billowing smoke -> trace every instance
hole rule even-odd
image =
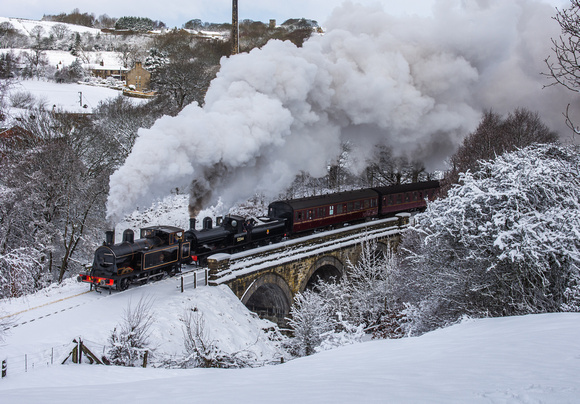
[[[111,177],[108,213],[112,220],[144,203],[169,193],[172,188],[191,183],[191,215],[221,198],[226,207],[259,191],[273,198],[286,188],[302,169],[317,177],[325,174],[327,162],[339,155],[342,143],[348,140],[354,145],[353,158],[361,169],[377,145],[388,145],[396,152],[423,159],[427,167],[434,168],[453,152],[462,138],[476,127],[485,108],[505,114],[520,106],[540,113],[544,121],[556,130],[571,95],[556,87],[542,88],[550,82],[539,73],[547,70],[543,61],[550,53],[550,38],[559,36],[559,25],[551,19],[555,14],[554,7],[532,0],[441,0],[436,4],[430,17],[392,17],[379,6],[367,7],[347,3],[335,10],[326,25],[327,34],[312,37],[301,49],[288,42],[272,41],[260,50],[223,59],[220,71],[207,93],[205,106],[189,105],[178,116],[161,118],[150,130],[142,130],[126,163]]]

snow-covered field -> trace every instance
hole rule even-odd
[[[38,100],[44,102],[46,108],[50,109],[54,106],[58,109],[64,110],[68,112],[83,113],[90,113],[97,106],[100,101],[110,98],[114,98],[122,94],[121,91],[103,87],[99,87],[80,84],[61,84],[40,80],[22,80],[14,83],[9,93],[24,92],[29,92]],[[85,104],[88,108],[83,108]]]
[[[20,18],[0,17],[0,23],[6,22],[12,24],[13,27],[21,33],[26,35],[30,35],[34,27],[41,26],[46,36],[55,25],[63,25],[63,23],[50,21],[42,21]],[[71,32],[86,33],[84,32],[94,35],[101,33],[101,29],[92,28],[79,25],[69,24],[64,24]]]
[[[52,109],[53,105],[57,110],[62,110],[75,113],[90,113],[98,106],[99,102],[107,99],[114,98],[122,94],[121,91],[109,88],[97,86],[81,84],[61,84],[48,81],[31,79],[33,80],[15,81],[10,89],[10,94],[21,92],[26,92],[30,93],[39,101],[43,103],[46,109]],[[18,110],[13,108],[10,113],[15,117],[24,112],[24,110]],[[149,100],[135,98],[129,98],[134,103],[143,103]]]
[[[107,402],[236,403],[388,403],[578,403],[580,398],[580,314],[561,313],[470,321],[413,338],[364,342],[276,365],[237,370],[215,369],[191,369],[127,368],[82,364],[29,365],[28,373],[9,364],[7,377],[0,380],[1,403],[94,403]],[[134,304],[141,296],[155,300],[155,328],[151,338],[158,351],[179,353],[181,336],[179,317],[186,307],[196,307],[203,313],[213,338],[219,339],[222,347],[234,350],[249,350],[265,358],[275,359],[279,354],[260,329],[269,323],[254,318],[226,287],[202,287],[179,293],[177,278],[170,279],[110,295],[86,292],[86,286],[70,282],[30,297],[1,302],[4,315],[19,312],[16,322],[1,348],[0,354],[18,364],[17,358],[43,350],[50,352],[50,346],[65,344],[80,336],[94,345],[103,344],[111,330],[118,322],[129,301]],[[53,361],[61,361],[67,350]]]
[[[89,63],[82,63],[84,68],[94,67],[102,62],[104,67],[111,69],[118,69],[121,67],[120,54],[119,52],[109,51],[102,51],[98,52],[86,52],[85,56],[89,58]],[[70,51],[56,50],[45,50],[42,55],[47,58],[49,66],[62,68],[64,66],[70,66],[78,57],[73,55]],[[0,53],[6,53],[11,52],[18,56],[23,52],[28,53],[32,53],[31,49],[8,48],[0,49]]]

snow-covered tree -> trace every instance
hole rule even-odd
[[[132,307],[130,300],[126,309],[125,309],[122,323],[116,326],[109,337],[110,348],[108,351],[108,357],[111,362],[116,365],[133,367],[141,365],[146,351],[151,350],[149,343],[149,338],[154,319],[152,310],[153,300],[146,298],[141,298],[135,307]]]
[[[12,137],[3,143],[4,151],[0,163],[3,175],[0,179],[0,185],[4,186],[4,196],[0,201],[2,216],[0,223],[0,249],[2,253],[26,245],[42,250],[46,258],[43,263],[47,270],[53,272],[55,279],[62,280],[69,272],[78,273],[80,266],[77,259],[88,260],[88,254],[93,253],[95,244],[91,244],[89,229],[97,227],[104,219],[104,208],[107,192],[107,179],[113,168],[115,150],[106,134],[94,129],[89,120],[63,113],[36,110],[34,118],[21,119],[21,135]]]
[[[289,325],[293,331],[293,337],[289,342],[289,349],[292,354],[298,356],[306,356],[315,353],[317,348],[323,341],[322,335],[334,330],[334,321],[332,320],[331,309],[328,301],[324,299],[321,294],[311,290],[307,290],[302,293],[296,295],[290,313]]]
[[[292,354],[299,356],[309,355],[318,351],[359,341],[366,332],[378,338],[396,338],[401,336],[399,312],[392,298],[391,278],[398,265],[397,258],[388,247],[367,239],[361,245],[361,253],[358,262],[349,262],[346,273],[340,280],[318,281],[312,290],[307,290],[296,296],[290,314],[289,324],[294,332],[294,338],[289,341],[289,349]]]
[[[32,293],[37,290],[48,285],[50,282],[49,274],[45,271],[41,261],[43,257],[43,253],[31,247],[22,247],[14,249],[10,249],[4,252],[0,252],[0,298],[18,297]]]
[[[354,263],[348,262],[348,269],[344,281],[344,288],[350,298],[349,299],[348,316],[349,321],[355,324],[363,324],[365,328],[376,327],[380,324],[383,317],[388,315],[393,309],[390,297],[391,281],[391,275],[397,266],[396,257],[389,248],[370,239],[361,244],[361,253],[358,262]]]
[[[460,184],[451,188],[447,198],[438,200],[430,204],[425,212],[416,216],[416,223],[404,235],[402,249],[407,255],[394,288],[400,301],[408,303],[408,313],[413,313],[414,332],[422,332],[457,320],[463,316],[498,316],[559,311],[577,304],[580,255],[580,160],[577,147],[545,144],[531,146],[505,154],[491,161],[482,162],[479,171],[461,174]]]
[[[154,47],[149,49],[149,55],[145,59],[143,66],[145,69],[152,73],[156,72],[157,70],[161,68],[169,62],[169,58],[168,58],[166,53]]]
[[[216,340],[212,339],[210,332],[206,327],[205,317],[195,307],[191,307],[185,310],[184,315],[180,318],[184,337],[185,357],[181,362],[181,366],[187,368],[195,367],[206,368],[234,368],[253,367],[258,365],[256,356],[248,351],[244,350],[232,353],[225,352],[219,348]]]
[[[56,70],[54,77],[55,81],[59,83],[71,83],[76,82],[84,78],[87,74],[78,58],[77,58],[68,66],[64,66],[61,68]]]

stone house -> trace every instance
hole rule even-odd
[[[104,66],[101,62],[101,64],[94,66],[90,66],[89,69],[94,77],[99,77],[105,79],[112,77],[118,80],[126,80],[126,76],[128,71],[128,69],[121,67]]]
[[[135,67],[129,71],[126,75],[126,83],[128,87],[136,91],[149,91],[150,85],[151,73],[144,69],[141,62],[136,62]]]

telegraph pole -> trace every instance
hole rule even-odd
[[[232,49],[231,54],[234,55],[239,53],[239,34],[238,11],[238,0],[233,0],[232,9],[232,34],[231,32],[232,40]]]

